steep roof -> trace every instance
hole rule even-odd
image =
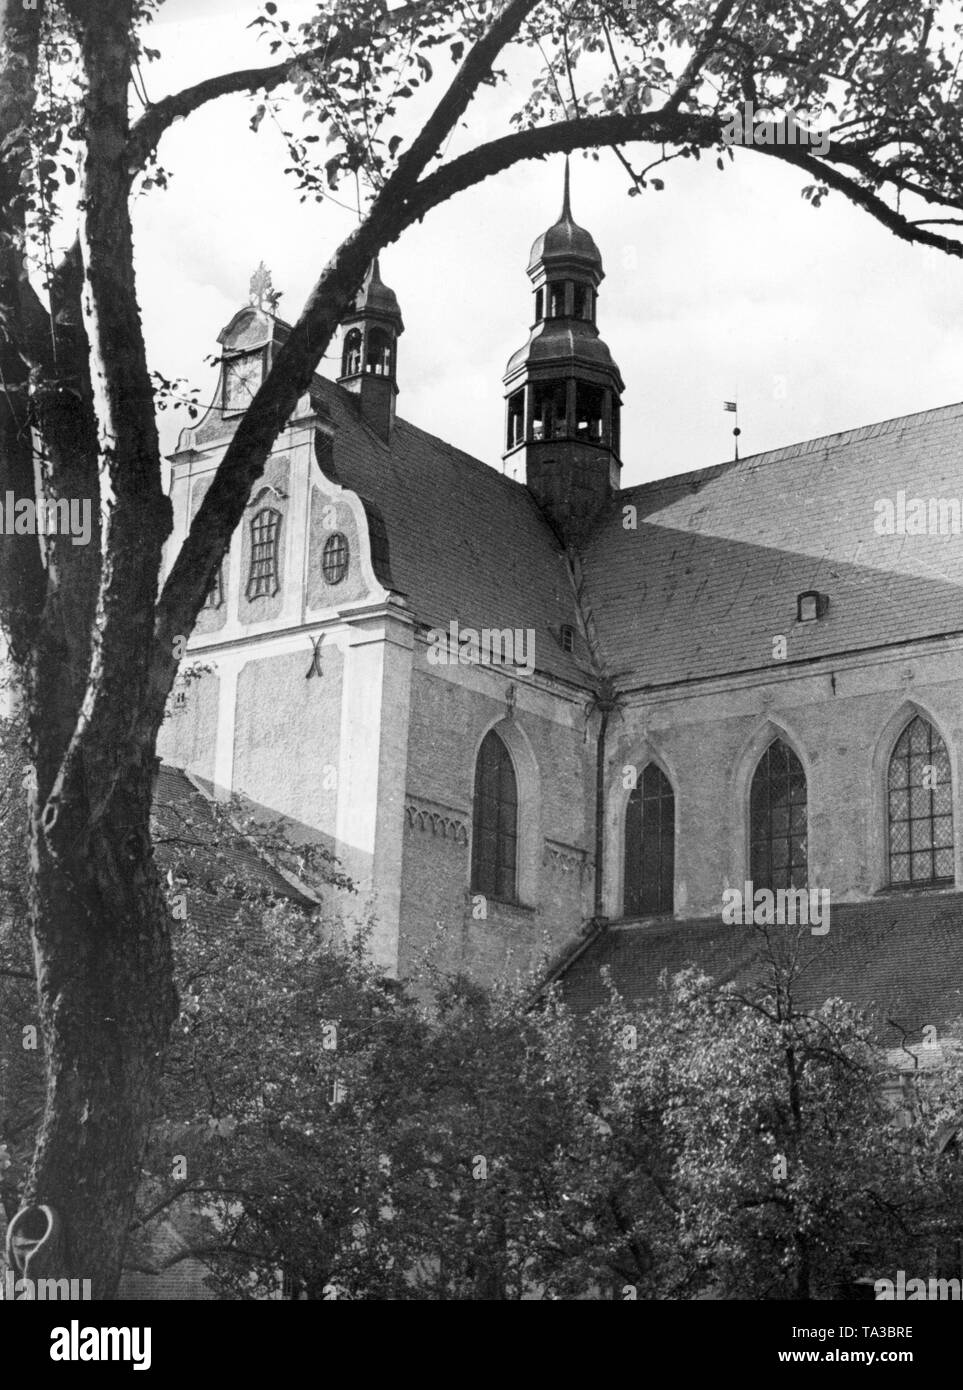
[[[389,445],[360,421],[354,396],[339,386],[318,377],[317,385],[335,426],[333,477],[377,509],[387,536],[391,577],[424,625],[446,629],[453,619],[462,627],[534,629],[534,668],[583,687],[590,682],[591,659],[580,629],[574,588],[563,550],[526,487],[402,419],[396,420]],[[563,652],[558,635],[563,623],[576,629],[573,653]]]
[[[832,905],[829,933],[808,937],[804,952],[806,967],[798,985],[801,1006],[815,1007],[832,996],[847,1000],[869,1013],[880,1040],[895,1048],[905,1039],[918,1045],[922,1028],[933,1023],[940,1029],[963,1017],[963,893],[923,892],[880,896],[871,902]],[[601,972],[608,971],[618,993],[629,1002],[643,1002],[654,997],[662,970],[671,976],[694,964],[720,985],[754,977],[758,970],[758,938],[751,927],[726,925],[714,918],[688,921],[660,920],[621,924],[598,936],[574,961],[562,977],[563,994],[578,1010],[590,1010],[608,998]]]
[[[874,503],[904,490],[907,497],[963,499],[963,403],[827,436],[622,491],[598,521],[583,555],[587,591],[606,664],[621,685],[651,686],[773,666],[772,637],[787,635],[789,663],[963,630],[963,535],[877,535]],[[829,595],[829,612],[817,622],[796,623],[796,597],[809,589]],[[636,506],[638,529],[624,529],[623,507]]]

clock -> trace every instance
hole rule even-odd
[[[260,353],[233,358],[226,363],[224,375],[224,410],[229,411],[243,411],[249,406],[261,384],[262,374],[262,357]]]

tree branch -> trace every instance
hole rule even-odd
[[[585,148],[639,141],[685,144],[709,149],[721,144],[722,129],[730,122],[721,116],[667,112],[662,108],[652,112],[586,117],[512,134],[488,143],[448,163],[421,180],[407,210],[404,227],[422,219],[427,212],[444,201],[523,160]],[[846,163],[845,152],[833,154],[832,146],[821,159],[806,153],[800,146],[751,145],[746,150],[796,166],[840,192],[902,239],[928,246],[956,256],[963,256],[963,243],[926,231],[893,209],[877,194],[834,166]]]
[[[327,43],[279,63],[239,70],[208,78],[158,101],[132,126],[127,148],[127,163],[132,178],[143,169],[154,153],[164,133],[176,122],[187,117],[205,105],[224,96],[262,92],[268,93],[289,82],[301,71],[316,64],[333,63],[350,56],[376,34],[389,32],[417,14],[421,6],[416,3],[372,17],[371,22],[343,30],[331,38]]]
[[[675,111],[690,94],[704,64],[713,51],[737,0],[722,0],[712,18],[704,38],[694,52],[682,74],[676,87],[663,108],[665,112]]]

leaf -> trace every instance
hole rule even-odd
[[[257,132],[266,112],[266,106],[262,103],[256,109],[250,121],[250,128],[253,132]]]

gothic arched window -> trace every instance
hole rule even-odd
[[[944,740],[929,721],[918,715],[910,720],[897,741],[890,759],[888,773],[889,874],[891,886],[950,883],[954,881],[954,854],[951,768]]]
[[[356,375],[361,370],[362,335],[359,329],[351,329],[345,337],[343,349],[342,376]]]
[[[251,520],[251,560],[246,595],[249,600],[264,596],[275,596],[279,587],[279,545],[281,513],[272,508],[262,508]]]
[[[645,766],[641,782],[632,790],[627,807],[625,834],[624,911],[626,917],[671,913],[673,909],[674,877],[674,841],[675,817],[674,794],[669,780],[655,763]]]
[[[392,343],[391,336],[383,329],[374,328],[369,331],[366,367],[368,373],[385,376],[390,376],[392,372]]]
[[[786,743],[776,738],[762,755],[753,777],[750,795],[750,877],[755,889],[803,888],[807,886],[807,792],[805,772],[798,757]]]
[[[514,902],[517,898],[516,878],[518,825],[518,790],[512,759],[503,740],[493,730],[484,736],[476,764],[473,811],[471,891],[505,902]]]

